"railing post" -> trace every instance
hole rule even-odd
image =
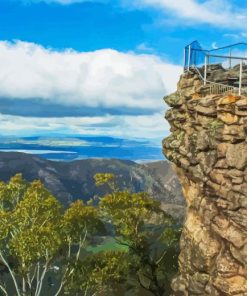
[[[190,68],[191,52],[191,45],[189,45],[188,56],[188,72]]]
[[[197,52],[198,51],[194,50],[194,61],[193,61],[195,68],[196,66],[196,61],[197,63],[196,58]]]
[[[207,77],[207,71],[208,59],[208,55],[205,55],[204,70],[204,85],[206,85]]]
[[[231,57],[232,49],[230,47],[230,49],[229,56],[230,54],[229,63],[229,67],[231,70],[232,66]]]
[[[243,60],[240,61],[240,66],[239,81],[239,97],[241,95],[241,91],[242,81],[242,74],[243,64]]]
[[[184,48],[184,72],[185,74],[186,64],[186,48]]]

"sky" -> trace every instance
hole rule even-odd
[[[107,136],[131,139],[151,140],[160,146],[161,139],[169,133],[169,127],[163,116],[167,108],[162,99],[165,95],[175,91],[177,82],[182,71],[184,46],[196,39],[207,49],[247,40],[247,2],[238,0],[178,0],[52,0],[0,0],[0,136],[62,135],[67,136],[79,135]]]

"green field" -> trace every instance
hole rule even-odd
[[[89,246],[85,249],[90,252],[97,253],[103,251],[127,251],[129,247],[121,245],[115,241],[115,239],[111,237],[106,237],[106,238],[101,244],[94,246]]]

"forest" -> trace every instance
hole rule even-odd
[[[81,200],[73,201],[67,209],[51,194],[39,180],[28,182],[24,180],[21,174],[14,175],[8,182],[0,182],[0,295],[7,296],[42,296],[75,295],[92,296],[151,295],[160,296],[171,295],[170,283],[178,268],[179,239],[182,227],[170,216],[162,210],[159,202],[144,192],[135,193],[118,189],[116,175],[108,173],[99,173],[94,176],[95,185],[107,187],[107,194],[100,196],[94,196],[86,203]]]

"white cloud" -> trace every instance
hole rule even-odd
[[[69,5],[78,3],[89,2],[106,3],[109,1],[107,0],[19,0],[22,1],[24,3],[29,4],[33,3],[37,3],[42,2],[50,4],[54,3],[64,5]]]
[[[223,37],[228,38],[235,41],[235,42],[240,41],[247,38],[247,33],[245,32],[239,32],[237,33],[225,33],[223,36]]]
[[[143,43],[139,44],[136,48],[138,51],[145,52],[154,52],[154,48],[149,46],[149,45],[145,43]]]
[[[99,50],[92,52],[79,53],[71,50],[57,51],[45,48],[36,44],[18,41],[13,43],[2,41],[0,44],[0,59],[1,63],[0,72],[0,97],[25,99],[38,98],[52,102],[70,106],[78,106],[78,108],[85,106],[93,107],[134,108],[147,108],[151,110],[158,110],[163,106],[162,99],[164,94],[174,91],[179,75],[183,71],[181,67],[164,61],[155,55],[128,53],[124,53],[109,49]]]
[[[158,139],[157,144],[160,145],[160,139],[168,133],[169,126],[165,120],[162,113],[159,112],[152,115],[128,116],[121,115],[119,116],[111,116],[111,115],[100,117],[85,117],[75,118],[71,117],[59,118],[37,118],[6,115],[0,114],[0,134],[3,136],[11,136],[16,135],[20,136],[41,135],[46,135],[50,133],[62,134],[63,135],[101,135],[128,138],[151,139]]]
[[[166,14],[170,13],[178,18],[174,21],[183,20],[187,22],[182,22],[182,25],[193,24],[193,23],[204,24],[210,24],[210,25],[228,28],[240,28],[242,29],[244,25],[247,25],[247,17],[246,10],[240,8],[233,5],[231,1],[225,0],[208,0],[204,1],[192,0],[181,0],[177,1],[171,0],[121,0],[129,5],[134,5],[138,7],[152,7],[160,9],[163,9]]]

